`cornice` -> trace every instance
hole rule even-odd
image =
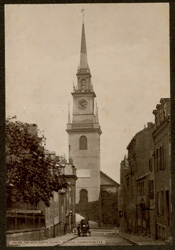
[[[89,76],[91,78],[92,77],[90,71],[89,69],[89,71],[81,70],[79,69],[77,73],[76,72],[77,77],[81,76],[79,77],[84,76]]]
[[[68,178],[76,180],[79,178],[75,175],[65,175],[65,178]]]
[[[68,134],[75,133],[75,132],[78,133],[84,133],[82,132],[91,133],[98,133],[100,136],[102,133],[101,128],[75,128],[71,129],[66,129],[66,131]]]
[[[76,96],[86,97],[93,96],[91,97],[96,97],[96,96],[95,92],[85,91],[86,92],[79,91],[75,91],[77,92],[73,92],[71,93],[73,97]]]
[[[153,132],[153,138],[154,138],[160,134],[167,126],[168,125],[170,125],[170,117],[168,118],[161,123]]]

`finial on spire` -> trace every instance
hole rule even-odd
[[[81,11],[82,13],[82,20],[84,24],[84,9],[85,11],[84,6]]]
[[[71,123],[70,112],[70,105],[68,101],[68,123]]]

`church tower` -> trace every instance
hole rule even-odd
[[[88,65],[87,58],[87,53],[84,21],[82,27],[81,45],[80,56],[80,64],[77,71],[77,82],[76,86],[73,86],[73,92],[71,93],[73,97],[73,111],[72,120],[71,122],[70,112],[69,110],[68,117],[67,132],[69,136],[69,159],[73,160],[73,164],[77,167],[77,175],[78,179],[76,182],[76,203],[84,203],[94,201],[99,199],[100,189],[100,136],[102,132],[99,124],[98,115],[98,110],[97,105],[94,105],[94,102],[96,95],[93,89],[93,86],[91,80],[91,74],[90,69]]]

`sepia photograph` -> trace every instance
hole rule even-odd
[[[132,3],[30,4],[6,4],[4,9],[5,21],[5,57],[6,159],[6,247],[73,246],[97,246],[172,245],[172,202],[171,155],[170,43],[169,3]]]

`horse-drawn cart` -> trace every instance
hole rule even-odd
[[[90,237],[91,234],[88,221],[87,221],[84,219],[83,218],[80,222],[80,225],[79,223],[77,228],[78,232],[78,236],[87,236],[87,234],[88,232]]]

